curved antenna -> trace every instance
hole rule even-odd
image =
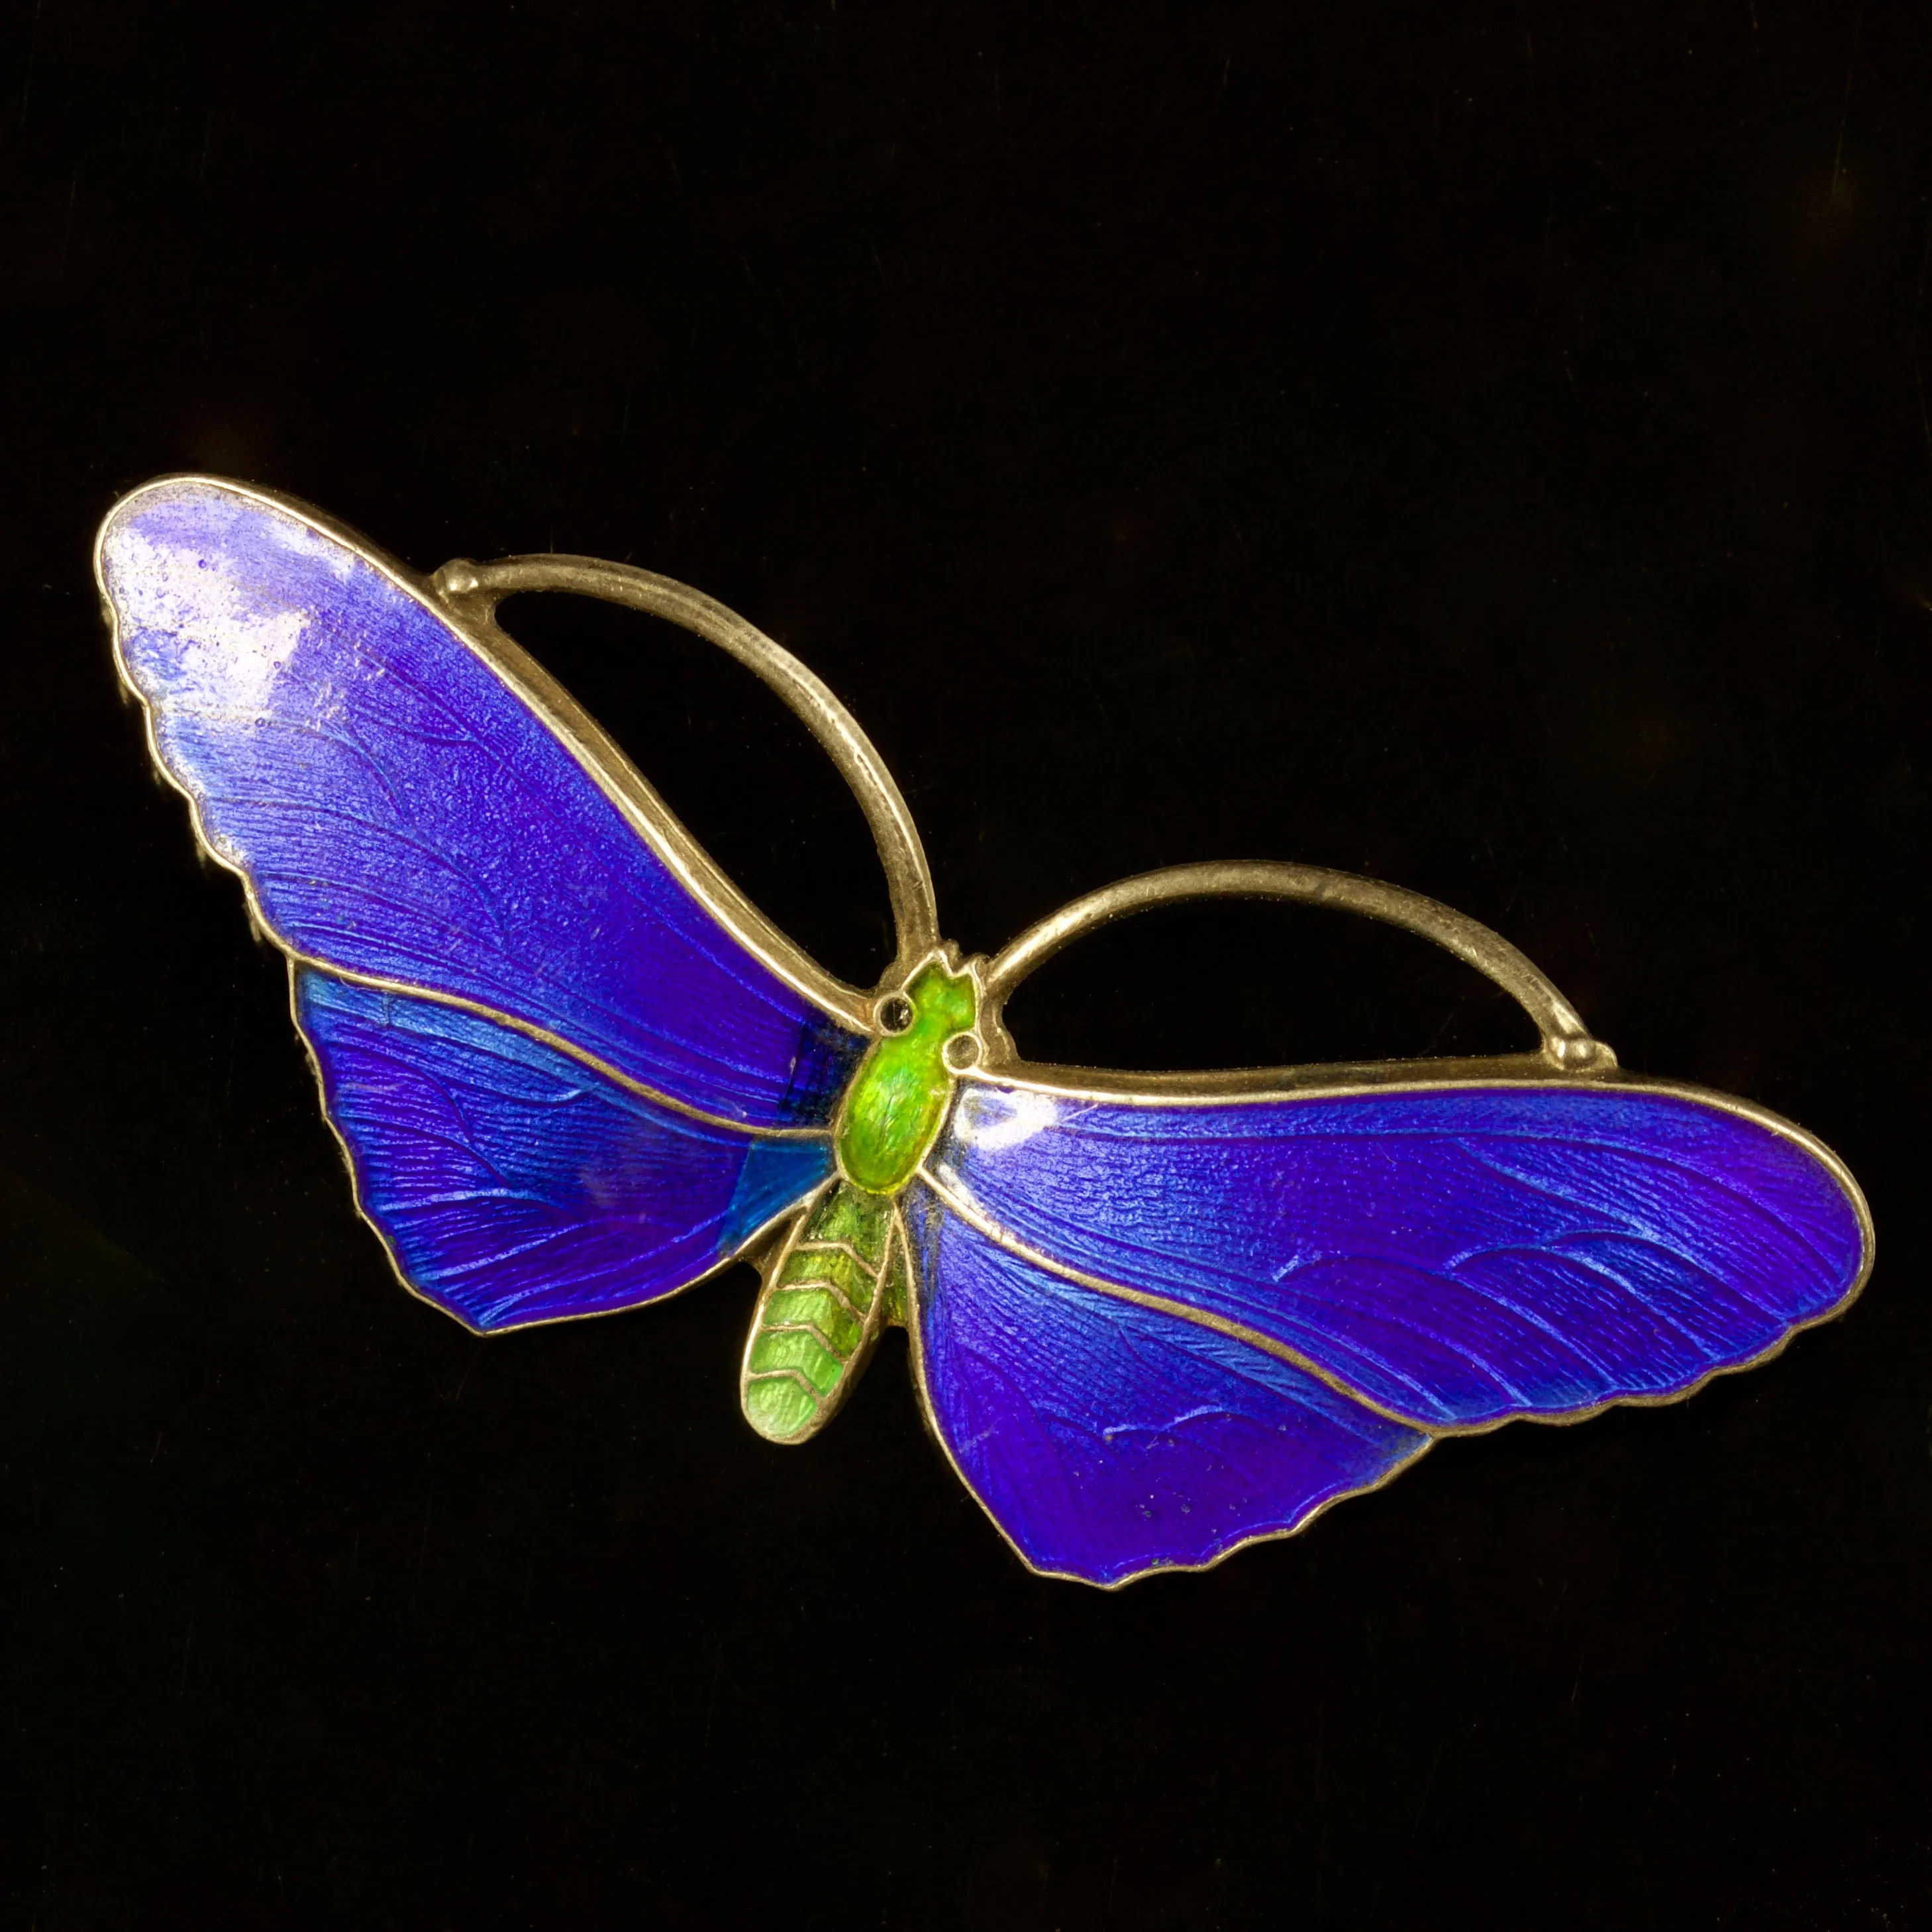
[[[1157,906],[1210,897],[1276,899],[1334,908],[1382,921],[1432,940],[1482,973],[1517,1000],[1539,1029],[1546,1057],[1568,1072],[1609,1070],[1616,1064],[1610,1048],[1592,1037],[1581,1018],[1550,980],[1520,950],[1481,923],[1420,893],[1358,875],[1316,866],[1268,862],[1217,862],[1170,867],[1138,875],[1078,898],[1024,932],[998,954],[984,972],[985,995],[996,1010],[1029,974],[1081,935],[1118,919]]]
[[[850,786],[866,818],[885,872],[898,950],[888,977],[901,976],[940,943],[936,904],[929,868],[910,810],[883,759],[856,722],[825,683],[790,652],[728,608],[687,585],[632,566],[575,555],[517,556],[482,565],[458,559],[444,565],[430,580],[439,598],[472,621],[494,625],[496,606],[508,596],[527,592],[567,592],[613,602],[668,620],[718,646],[762,680],[808,727]]]

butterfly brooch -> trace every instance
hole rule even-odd
[[[626,566],[554,555],[412,574],[333,520],[268,490],[196,476],[158,480],[120,500],[100,532],[96,562],[122,676],[146,710],[153,756],[291,968],[292,1008],[365,1216],[408,1288],[480,1333],[608,1312],[662,1299],[746,1258],[762,1276],[740,1379],[746,1419],[773,1442],[801,1444],[831,1420],[887,1324],[904,1326],[923,1413],[954,1469],[1030,1568],[1102,1586],[1209,1564],[1388,1480],[1444,1436],[1682,1397],[1844,1309],[1870,1270],[1870,1216],[1844,1166],[1804,1131],[1742,1100],[1628,1074],[1533,964],[1486,928],[1414,892],[1312,866],[1234,863],[1156,872],[1078,899],[988,960],[943,941],[920,841],[898,788],[854,720],[810,670],[740,617],[688,588]],[[1210,895],[1289,898],[1369,915],[1434,939],[1514,994],[1543,1035],[1535,1054],[1197,1074],[1104,1072],[1026,1061],[1001,1024],[1003,1004],[1030,970],[1087,931],[1148,905]],[[527,590],[574,590],[665,616],[722,646],[769,682],[816,734],[858,796],[886,866],[898,951],[877,989],[842,983],[774,928],[710,861],[611,740],[494,621],[501,598]]]

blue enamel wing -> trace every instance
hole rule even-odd
[[[1626,1075],[1537,969],[1493,933],[1412,892],[1310,867],[1174,868],[1078,900],[988,961],[942,941],[919,838],[893,781],[848,713],[805,668],[733,614],[668,580],[590,560],[542,556],[416,576],[332,520],[268,491],[190,476],[159,480],[122,500],[102,526],[97,563],[122,676],[146,710],[153,755],[291,969],[294,1010],[366,1216],[407,1288],[481,1333],[617,1310],[662,1299],[746,1258],[764,1279],[740,1374],[747,1419],[775,1442],[806,1441],[836,1412],[885,1326],[904,1325],[926,1417],[953,1467],[1030,1568],[1103,1586],[1210,1562],[1388,1480],[1444,1436],[1681,1397],[1844,1309],[1870,1270],[1870,1218],[1845,1168],[1812,1136],[1744,1101]],[[1368,914],[1435,938],[1515,994],[1544,1034],[1535,1054],[1184,1076],[1052,1068],[1021,1060],[1000,1015],[1024,974],[1085,930],[1143,906],[1210,893],[1292,897]],[[500,598],[529,588],[579,590],[670,617],[731,651],[799,712],[856,789],[886,863],[900,947],[878,988],[852,988],[824,972],[743,898],[608,739],[494,623]]]

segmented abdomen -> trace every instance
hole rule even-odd
[[[742,1365],[741,1396],[746,1418],[760,1434],[775,1442],[795,1442],[806,1439],[828,1420],[859,1376],[881,1328],[900,1302],[903,1240],[893,1200],[863,1192],[842,1180],[796,1223],[766,1270]]]

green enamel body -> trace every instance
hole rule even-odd
[[[747,1420],[768,1440],[801,1442],[827,1421],[857,1378],[883,1327],[905,1316],[904,1238],[894,1197],[912,1178],[941,1128],[956,1079],[944,1056],[948,1042],[974,1027],[977,1000],[970,976],[951,974],[937,962],[925,968],[904,989],[913,1018],[903,1031],[879,1038],[867,1053],[844,1097],[833,1133],[840,1178],[796,1225],[767,1268],[744,1359],[740,1394]]]
[[[914,1016],[904,1031],[878,1040],[868,1051],[841,1107],[834,1140],[841,1174],[856,1186],[875,1194],[891,1196],[908,1181],[939,1132],[956,1080],[944,1057],[948,1041],[974,1028],[977,1000],[970,976],[952,976],[935,962],[921,972],[904,990]]]
[[[903,1300],[902,1238],[893,1202],[841,1182],[835,1184],[782,1248],[760,1298],[744,1362],[740,1394],[746,1418],[762,1436],[781,1442],[802,1440],[827,1420],[860,1371],[885,1322],[898,1317]]]

